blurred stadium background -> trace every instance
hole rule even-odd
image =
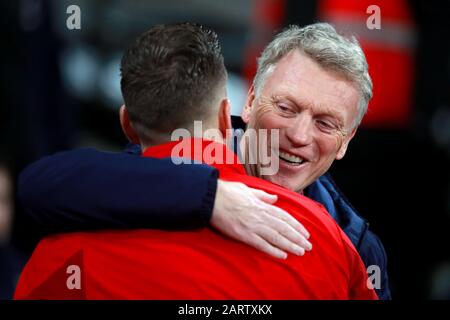
[[[15,199],[15,182],[20,169],[43,156],[63,150],[88,146],[106,150],[118,151],[126,144],[118,120],[118,110],[122,102],[119,84],[119,64],[122,51],[134,37],[151,26],[160,23],[192,21],[211,27],[218,32],[230,77],[228,85],[233,107],[232,113],[238,115],[255,70],[255,59],[274,34],[289,24],[303,25],[319,21],[326,21],[334,24],[339,31],[357,35],[367,56],[374,85],[374,98],[369,106],[370,110],[345,159],[334,164],[331,171],[337,183],[353,204],[371,222],[371,227],[381,238],[387,251],[393,299],[450,299],[450,109],[450,25],[444,1],[367,0],[132,0],[89,1],[85,0],[22,0],[0,2],[2,52],[1,56],[0,161],[0,299],[10,299],[19,272],[38,239],[38,235]],[[67,7],[73,3],[81,7],[81,30],[67,30]],[[378,5],[381,10],[381,30],[369,30],[366,25],[369,5]]]

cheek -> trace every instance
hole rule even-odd
[[[274,117],[269,114],[271,113],[268,113],[259,118],[259,128],[268,129],[278,128],[277,127],[277,122],[275,118],[274,120]]]
[[[254,128],[267,129],[281,128],[280,127],[280,122],[277,116],[270,110],[259,110],[261,111],[255,113],[254,120]]]
[[[278,148],[279,144],[279,141],[281,137],[281,125],[279,121],[275,115],[271,112],[268,112],[259,117],[258,121],[255,127],[258,131],[258,136],[264,140],[262,141],[268,144],[264,147],[271,149],[273,147]],[[274,130],[278,131],[278,134],[274,136]],[[264,136],[261,135],[264,134]]]
[[[287,128],[290,124],[291,119],[283,117],[278,114],[272,110],[267,110],[267,111],[258,115],[257,125],[261,128],[268,129],[281,129]]]
[[[324,160],[329,160],[329,159],[333,160],[336,158],[338,151],[339,151],[343,141],[342,138],[338,137],[331,136],[331,137],[322,138],[317,140],[318,141],[317,145],[319,149],[320,155],[323,161]]]

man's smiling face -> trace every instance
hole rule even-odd
[[[335,159],[341,159],[345,154],[349,142],[355,133],[354,124],[358,112],[359,92],[354,84],[337,73],[323,68],[309,57],[297,50],[293,50],[278,61],[272,71],[268,73],[257,96],[252,88],[249,93],[247,104],[242,115],[243,120],[248,124],[248,128],[261,129],[279,129],[279,169],[277,173],[263,178],[294,191],[301,191],[327,171]]]

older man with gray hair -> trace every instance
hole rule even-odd
[[[340,36],[330,24],[318,23],[303,28],[293,26],[280,33],[265,49],[258,61],[258,71],[244,107],[241,119],[233,119],[236,125],[254,129],[276,129],[279,134],[279,170],[273,175],[261,175],[261,165],[245,163],[248,173],[268,180],[291,190],[302,193],[322,204],[345,232],[360,254],[379,297],[383,299],[390,299],[386,266],[386,255],[380,240],[368,229],[368,225],[340,192],[327,172],[334,160],[343,158],[372,97],[372,86],[365,57],[356,39]],[[162,170],[169,172],[174,169],[168,165],[142,165],[143,158],[127,155],[101,152],[94,150],[75,150],[43,159],[30,166],[23,172],[19,181],[19,193],[23,204],[35,219],[55,231],[83,230],[97,228],[147,228],[200,227],[210,223],[225,234],[278,257],[285,258],[285,251],[298,253],[300,240],[291,234],[300,228],[282,214],[271,218],[269,209],[261,213],[261,206],[253,210],[251,192],[241,186],[229,185],[212,175],[200,176],[200,168],[196,168],[196,173],[186,177],[195,165],[178,168],[177,184],[156,180]],[[248,132],[240,142],[240,153],[246,158],[253,150],[246,144]],[[137,200],[133,190],[147,190],[148,199],[140,196]],[[127,149],[127,153],[140,154],[140,150],[134,146]],[[170,202],[164,200],[160,193],[165,190],[170,197]],[[195,179],[195,186],[205,186],[193,188],[189,179]],[[179,216],[168,214],[177,211]],[[47,177],[59,177],[50,181]]]
[[[291,190],[302,193],[324,205],[352,241],[363,259],[370,274],[374,276],[377,292],[381,299],[391,299],[386,268],[386,254],[382,243],[368,228],[368,224],[356,211],[341,193],[327,172],[334,160],[342,159],[366,112],[372,95],[372,84],[365,56],[358,42],[354,37],[348,38],[339,34],[329,23],[317,23],[306,27],[292,26],[279,33],[265,49],[258,60],[258,68],[242,114],[242,120],[247,124],[247,129],[278,129],[279,141],[279,171],[273,175],[265,175],[261,173],[261,164],[252,165],[245,161],[247,171],[253,175],[258,176]],[[246,146],[248,130],[241,141],[241,154],[248,159],[249,154],[259,151],[250,149]]]
[[[274,40],[266,47],[258,61],[258,69],[241,118],[248,124],[248,128],[261,129],[279,129],[280,139],[280,170],[274,175],[264,177],[293,191],[301,191],[326,172],[335,159],[339,160],[344,156],[348,145],[367,110],[368,104],[372,96],[372,84],[364,55],[356,39],[348,39],[338,34],[330,24],[320,23],[303,28],[292,26],[276,36]],[[250,171],[256,176],[260,176],[260,164]]]

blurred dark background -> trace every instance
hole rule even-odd
[[[44,156],[63,150],[87,146],[118,151],[125,145],[118,119],[118,110],[122,102],[119,84],[119,63],[122,51],[135,36],[157,23],[193,21],[209,26],[218,32],[230,77],[228,85],[233,107],[232,113],[238,115],[256,67],[255,58],[276,32],[291,23],[303,25],[319,21],[331,22],[340,31],[356,35],[365,50],[374,84],[374,98],[369,106],[370,110],[351,145],[345,159],[335,163],[331,171],[341,189],[363,216],[369,220],[373,231],[381,238],[387,251],[393,299],[450,299],[450,121],[450,23],[447,17],[446,1],[366,0],[158,0],[149,1],[21,0],[0,2],[2,52],[1,56],[0,161],[0,299],[10,299],[20,270],[38,240],[38,235],[15,199],[15,183],[18,173],[28,164]],[[67,6],[77,4],[81,10],[81,30],[69,30],[66,26]],[[378,5],[381,10],[381,29],[370,30],[365,23],[371,14],[365,11],[371,5]]]

